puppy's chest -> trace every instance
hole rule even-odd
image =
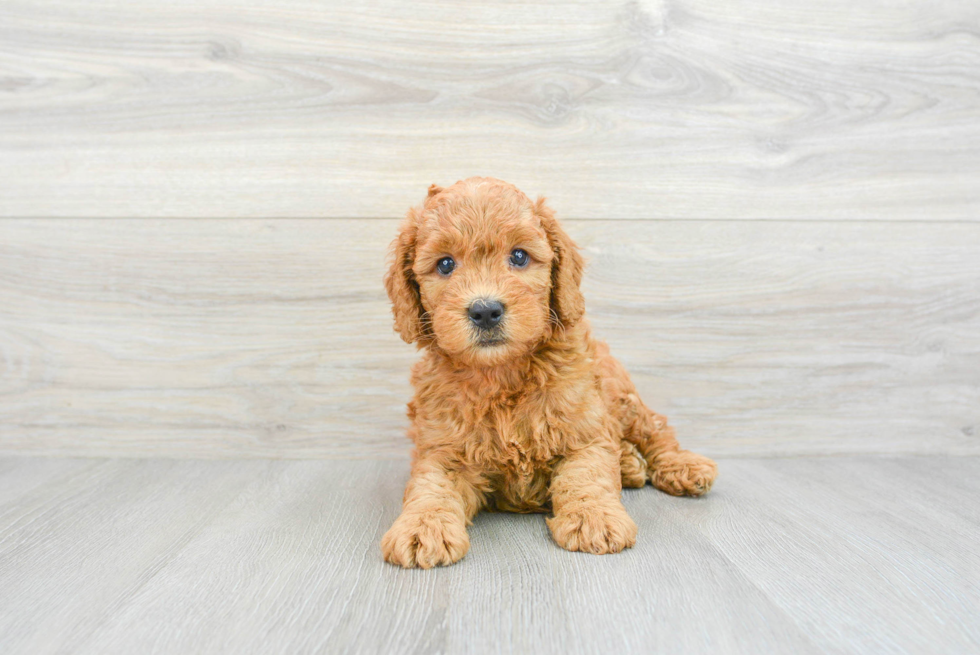
[[[564,438],[561,430],[549,423],[545,409],[539,403],[526,403],[513,406],[500,406],[489,411],[480,419],[474,421],[475,429],[472,436],[474,442],[471,446],[484,451],[483,463],[490,468],[530,470],[547,464],[564,451]]]
[[[455,396],[421,394],[415,420],[417,431],[416,443],[421,449],[444,448],[453,449],[464,464],[478,468],[490,480],[497,508],[513,511],[541,511],[546,509],[552,472],[559,461],[585,439],[591,439],[596,432],[592,413],[583,409],[590,406],[588,393],[591,388],[585,383],[526,390],[511,394],[492,388],[462,388]]]
[[[494,505],[500,510],[509,511],[531,512],[547,510],[549,498],[548,490],[555,461],[562,450],[560,440],[553,434],[541,416],[505,414],[501,416],[491,417],[474,435],[474,452],[481,452],[480,463],[492,485]]]
[[[588,426],[574,424],[569,417],[575,414],[566,408],[574,406],[565,399],[545,390],[508,397],[487,398],[484,402],[457,406],[459,424],[465,427],[466,434],[461,435],[464,449],[484,470],[512,477],[529,478],[537,471],[551,469],[556,461],[574,447],[583,429],[588,430]]]

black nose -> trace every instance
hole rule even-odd
[[[471,321],[477,326],[482,329],[490,329],[497,325],[500,321],[504,313],[504,307],[499,301],[477,300],[468,308],[468,314]]]

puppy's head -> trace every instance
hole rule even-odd
[[[528,353],[552,335],[554,328],[566,329],[581,318],[585,306],[579,287],[584,263],[574,243],[562,229],[542,198],[534,202],[512,185],[490,178],[469,178],[444,189],[433,184],[422,207],[410,209],[392,246],[393,260],[384,281],[392,303],[396,329],[406,342],[436,346],[463,364],[493,367]]]

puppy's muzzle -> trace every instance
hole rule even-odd
[[[473,324],[481,330],[487,331],[493,329],[500,323],[505,311],[503,304],[499,301],[493,300],[478,299],[471,304],[467,311],[469,318]]]

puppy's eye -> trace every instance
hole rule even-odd
[[[510,256],[510,261],[511,265],[517,268],[523,268],[529,263],[529,255],[523,250],[518,248],[513,250]]]
[[[443,257],[437,262],[436,267],[438,271],[441,275],[447,276],[451,274],[455,267],[455,261],[450,257]]]

